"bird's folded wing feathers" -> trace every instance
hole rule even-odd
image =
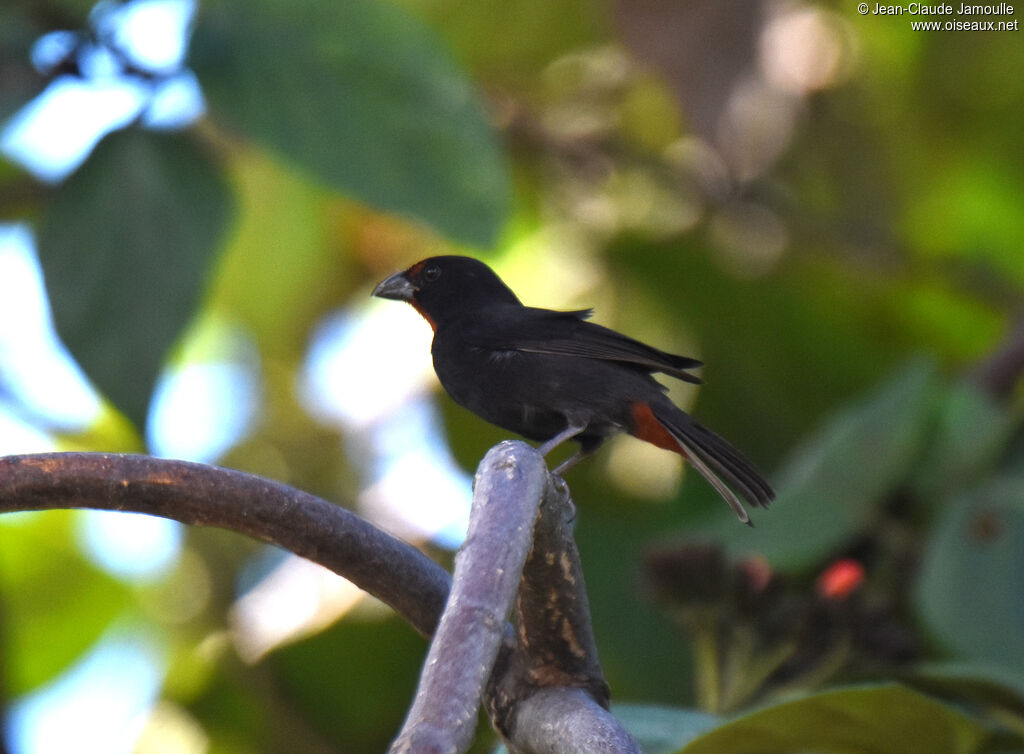
[[[485,341],[478,343],[489,348],[558,355],[564,355],[634,364],[652,372],[659,372],[691,383],[700,384],[702,380],[686,371],[703,365],[699,360],[667,353],[605,327],[584,321],[590,314],[590,310],[560,312],[522,307],[531,316],[517,319],[513,322],[500,317],[497,324],[489,321]]]

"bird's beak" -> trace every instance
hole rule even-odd
[[[372,296],[395,300],[406,301],[412,300],[417,290],[417,288],[409,281],[404,272],[398,272],[388,277],[377,285],[373,291]]]

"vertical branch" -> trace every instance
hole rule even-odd
[[[516,647],[503,653],[487,690],[485,702],[492,719],[512,751],[538,754],[639,754],[639,746],[608,711],[609,691],[600,668],[581,564],[572,529],[575,509],[565,484],[549,484],[535,528],[533,547],[524,568],[516,606]]]
[[[490,450],[478,468],[468,535],[456,558],[452,590],[425,662],[417,693],[402,730],[391,747],[391,752],[464,752],[473,740],[482,691],[493,668],[531,542],[533,527],[549,474],[540,456],[524,442],[503,442]]]
[[[503,679],[508,688],[496,688],[490,701],[496,720],[504,720],[518,699],[523,699],[538,688],[568,686],[585,688],[602,707],[608,707],[609,694],[599,663],[580,560],[573,536],[571,524],[575,511],[566,486],[549,486],[534,531],[534,544],[525,565],[516,605],[516,636],[524,664],[520,671]]]

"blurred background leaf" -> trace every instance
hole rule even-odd
[[[192,42],[192,62],[202,82],[212,115],[226,126],[287,156],[317,178],[378,208],[399,212],[427,224],[450,237],[481,246],[493,242],[509,204],[503,160],[476,95],[430,30],[386,3],[335,3],[316,0],[291,5],[268,0],[258,3],[211,2],[204,10]]]
[[[1022,582],[1022,538],[1024,534],[1024,483],[1018,478],[992,480],[957,501],[944,511],[926,547],[917,595],[918,606],[929,630],[958,657],[986,662],[994,666],[1019,669],[1024,667],[1024,603],[1021,598]]]
[[[752,712],[699,738],[679,751],[687,754],[748,751],[752,737],[770,750],[791,751],[807,746],[822,752],[867,751],[906,751],[955,752],[979,750],[990,734],[986,728],[954,708],[942,704],[922,694],[895,684],[838,689]]]
[[[156,380],[173,345],[196,312],[217,248],[225,235],[231,215],[232,198],[222,174],[190,135],[156,133],[130,129],[111,134],[98,146],[87,163],[59,188],[39,226],[39,254],[58,331],[88,376],[139,427],[143,427]]]
[[[757,523],[766,531],[757,538],[756,550],[775,565],[786,570],[802,570],[819,563],[869,524],[879,504],[905,480],[922,452],[937,398],[936,373],[932,362],[919,361],[900,370],[891,380],[859,403],[832,418],[817,434],[811,435],[779,474],[780,498],[773,504],[772,515]],[[741,553],[752,546],[751,538],[731,527],[718,533]]]

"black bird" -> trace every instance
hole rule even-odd
[[[493,424],[542,443],[539,450],[544,455],[566,440],[578,441],[581,450],[554,471],[560,475],[597,449],[607,437],[623,431],[661,448],[681,454],[709,482],[744,523],[751,523],[737,493],[755,506],[768,506],[775,494],[768,482],[738,450],[673,404],[651,374],[659,372],[694,384],[702,381],[687,371],[701,365],[700,361],[662,351],[587,320],[591,310],[557,311],[524,306],[509,287],[483,262],[464,256],[440,256],[426,259],[382,281],[373,291],[374,296],[408,302],[427,320],[434,332],[432,347],[433,366],[442,385],[456,402]]]

